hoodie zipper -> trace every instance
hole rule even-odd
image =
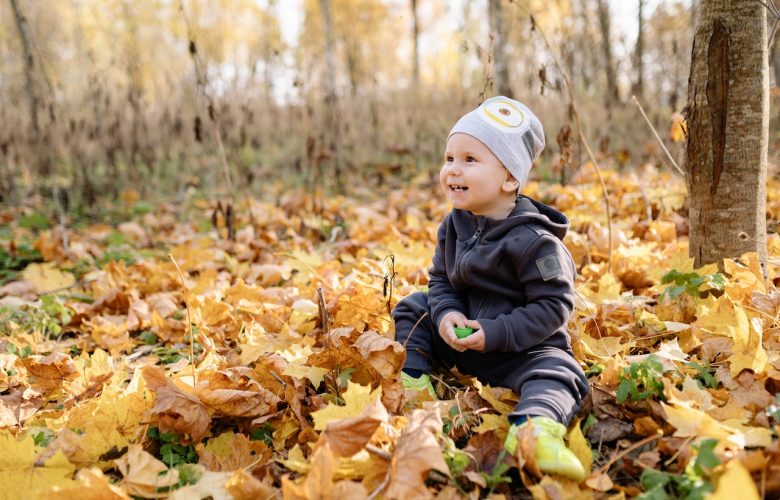
[[[470,239],[467,246],[461,254],[459,258],[456,262],[456,270],[461,281],[465,283],[465,275],[464,270],[466,258],[478,245],[481,241],[487,221],[485,218],[478,220],[478,226],[475,233]]]

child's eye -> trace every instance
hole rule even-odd
[[[469,155],[469,156],[466,157],[466,161],[469,162],[475,162],[477,161],[474,157]]]
[[[445,156],[445,160],[448,164],[449,163],[453,161],[453,157],[451,156]]]

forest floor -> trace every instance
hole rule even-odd
[[[505,496],[544,498],[700,498],[713,491],[713,498],[780,496],[780,398],[780,246],[777,234],[770,234],[766,281],[755,253],[725,263],[723,274],[714,265],[695,270],[688,255],[684,180],[649,169],[631,173],[605,172],[612,210],[612,255],[600,184],[587,168],[567,186],[530,183],[525,193],[565,212],[572,223],[566,242],[579,267],[577,308],[569,325],[575,354],[589,377],[593,395],[571,428],[567,440],[590,474],[582,484],[539,474],[532,457],[533,437],[524,436],[515,457],[501,452],[516,395],[457,373],[436,373],[437,400],[402,391],[399,374],[404,362],[404,348],[394,341],[389,311],[398,299],[425,287],[437,226],[447,208],[436,186],[420,186],[360,200],[300,191],[279,194],[273,202],[244,198],[218,204],[195,192],[180,203],[149,205],[128,190],[118,210],[124,220],[111,224],[62,225],[28,208],[0,208],[0,454],[0,498],[274,498],[396,498]],[[780,184],[769,181],[768,218],[780,220]]]

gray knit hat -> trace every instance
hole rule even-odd
[[[465,133],[479,140],[492,152],[519,183],[521,188],[525,186],[532,164],[544,148],[545,142],[543,126],[535,114],[520,102],[503,96],[496,96],[485,101],[477,108],[463,116],[453,127],[447,139],[455,133]]]

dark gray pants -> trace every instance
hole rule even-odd
[[[444,364],[448,369],[457,366],[460,371],[476,376],[482,383],[511,389],[520,396],[520,400],[509,417],[530,416],[546,416],[567,426],[580,407],[580,403],[589,391],[587,379],[571,353],[552,346],[538,346],[522,352],[500,352],[482,353],[471,350],[460,352],[453,349],[443,341],[431,319],[426,293],[417,292],[400,301],[393,312],[396,329],[396,341],[406,345],[406,368],[430,372],[433,362]]]

